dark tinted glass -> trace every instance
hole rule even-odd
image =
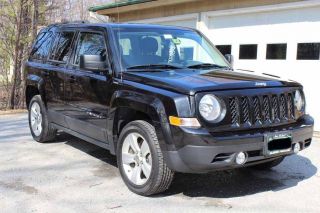
[[[79,41],[77,45],[77,49],[76,51],[74,64],[79,64],[80,59],[80,55],[99,55],[106,59],[106,52],[105,43],[103,35],[95,33],[82,33],[81,32]]]
[[[249,44],[245,45],[240,45],[239,55],[239,59],[257,59],[257,44]]]
[[[53,38],[53,33],[51,32],[43,32],[45,33],[40,33],[37,38],[36,42],[31,52],[31,59],[40,60],[45,60],[47,57],[49,53],[50,48]]]
[[[71,44],[73,39],[74,33],[75,32],[62,32],[56,39],[53,46],[54,46],[53,51],[51,55],[50,59],[58,61],[66,62],[71,52]]]
[[[286,59],[287,45],[288,44],[268,44],[267,47],[266,59]]]
[[[232,46],[230,45],[216,45],[216,47],[223,55],[230,54],[231,54],[231,52]]]
[[[298,44],[297,53],[297,59],[300,60],[319,60],[320,58],[320,43],[300,43]]]

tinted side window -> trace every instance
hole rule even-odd
[[[80,55],[99,55],[103,57],[106,61],[106,52],[104,36],[100,34],[96,33],[80,33],[80,35],[78,43],[76,48],[76,52],[74,62],[74,64],[79,64],[80,60]]]
[[[320,58],[320,43],[300,43],[298,44],[297,53],[297,59],[300,60],[319,60]]]
[[[231,54],[231,52],[232,46],[230,45],[216,45],[216,47],[223,55],[230,54]]]
[[[32,50],[30,55],[30,59],[41,60],[45,60],[47,57],[49,53],[50,48],[53,38],[53,33],[51,32],[43,32],[45,33],[40,33],[37,37],[36,43],[35,44]]]
[[[58,61],[65,62],[67,61],[69,56],[70,56],[71,50],[71,46],[74,34],[74,32],[63,32],[59,34],[59,35],[56,39],[53,46],[54,46],[51,55],[50,59]]]
[[[257,59],[257,44],[248,44],[244,45],[240,45],[239,55],[239,59]]]
[[[267,47],[266,59],[286,59],[287,45],[288,44],[268,44]]]

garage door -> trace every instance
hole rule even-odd
[[[320,131],[320,113],[319,106],[320,102],[318,97],[319,85],[319,78],[314,76],[319,76],[320,60],[319,56],[320,48],[320,17],[320,7],[309,8],[289,9],[285,10],[218,16],[210,16],[208,12],[208,20],[207,24],[209,29],[208,36],[219,47],[225,51],[231,51],[235,58],[235,68],[254,70],[260,72],[264,72],[280,76],[286,79],[292,79],[302,83],[306,94],[307,102],[307,112],[311,114],[315,119],[316,123],[316,130]]]

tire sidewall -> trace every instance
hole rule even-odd
[[[138,194],[142,195],[150,189],[151,189],[154,184],[156,184],[157,178],[159,174],[159,159],[158,157],[156,148],[153,142],[152,136],[147,129],[145,129],[142,125],[137,122],[132,122],[130,123],[124,127],[120,135],[119,140],[117,147],[117,161],[119,170],[122,178],[130,190]],[[151,173],[149,178],[145,184],[141,185],[136,185],[131,182],[126,175],[122,165],[122,147],[124,140],[130,133],[138,133],[143,136],[147,143],[148,143],[151,154],[152,160],[152,164]]]
[[[43,103],[40,95],[35,95],[30,102],[28,110],[28,118],[30,131],[33,138],[38,142],[42,142],[45,135],[48,130],[48,123],[46,109]],[[40,108],[41,115],[42,117],[42,130],[40,135],[38,136],[35,135],[32,128],[31,123],[31,109],[34,102],[35,104],[35,102],[39,104]]]

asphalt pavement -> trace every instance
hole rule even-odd
[[[44,144],[37,143],[31,137],[28,126],[26,113],[9,115],[0,115],[0,212],[98,212],[220,212],[320,212],[320,140],[315,138],[310,147],[297,155],[293,155],[286,158],[283,163],[269,171],[256,171],[246,168],[228,171],[223,171],[200,175],[190,174],[176,174],[175,178],[170,189],[165,193],[151,197],[143,197],[130,192],[122,181],[116,166],[116,158],[103,149],[76,138],[63,133],[59,135],[57,141]]]

